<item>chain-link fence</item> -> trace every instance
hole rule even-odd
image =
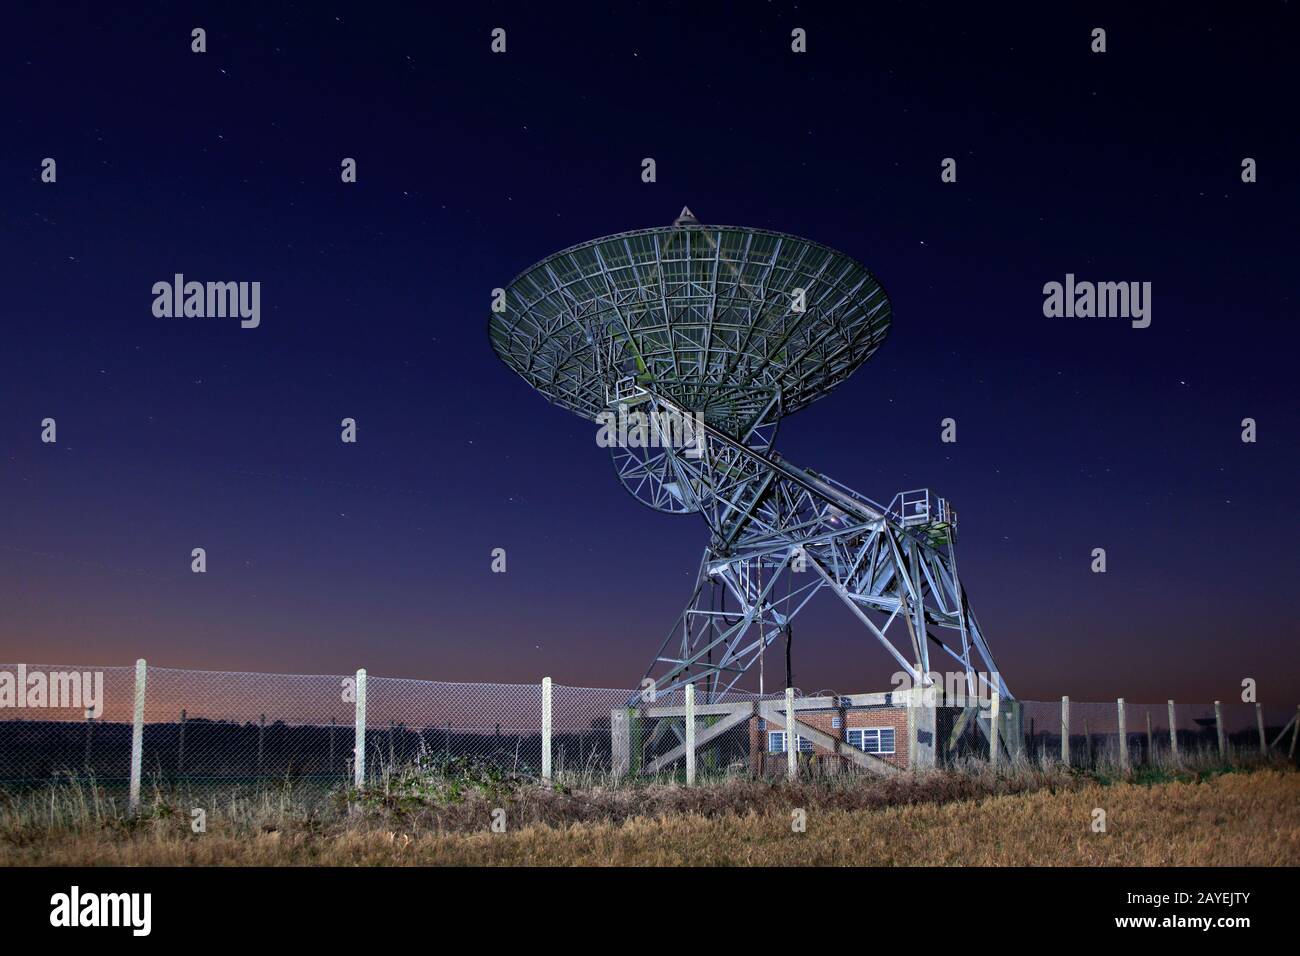
[[[72,774],[125,783],[129,777],[132,740],[132,708],[135,667],[93,667],[61,665],[0,665],[0,756],[0,782],[8,786],[45,782]],[[87,708],[97,702],[99,712],[93,715]]]
[[[1061,761],[1082,769],[1209,764],[1253,759],[1267,753],[1296,754],[1291,744],[1295,730],[1296,709],[1252,703],[1228,702],[1203,704],[1119,702],[1016,701],[1023,744],[1019,752],[1034,762]]]
[[[359,743],[365,779],[372,780],[425,759],[468,758],[529,776],[542,773],[543,731],[549,732],[554,771],[609,771],[611,763],[611,714],[638,696],[630,689],[550,687],[552,719],[543,727],[543,685],[438,682],[362,675],[302,675],[200,671],[150,667],[144,670],[142,705],[136,722],[137,668],[0,665],[0,787],[35,785],[72,778],[91,779],[105,786],[125,786],[131,781],[135,730],[138,724],[141,780],[195,783],[318,781],[334,785],[356,780]]]
[[[527,684],[456,683],[349,675],[294,675],[145,668],[0,665],[0,785],[11,789],[73,778],[121,788],[156,782],[198,784],[305,782],[332,789],[361,778],[369,782],[423,763],[465,759],[530,776],[588,774],[681,775],[687,746],[686,699],[681,689],[646,700],[640,691]],[[910,712],[904,695],[798,698],[795,741],[787,736],[784,695],[728,694],[724,702],[702,700],[694,705],[696,771],[703,776],[784,774],[791,745],[801,772],[886,769],[955,764],[962,758],[989,759],[988,705],[936,708],[929,723]],[[1295,754],[1296,710],[1242,703],[1198,704],[1005,700],[1000,707],[1004,759],[1066,763],[1083,769],[1241,760],[1265,753]]]

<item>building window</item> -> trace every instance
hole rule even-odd
[[[838,716],[832,716],[832,729],[842,729],[842,718]]]
[[[847,733],[847,739],[849,744],[867,753],[885,755],[895,753],[895,729],[888,727],[881,728],[850,728]]]
[[[786,753],[786,733],[782,731],[768,731],[768,753]],[[812,752],[814,748],[812,742],[800,736],[796,736],[798,752]]]

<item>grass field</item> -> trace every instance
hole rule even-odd
[[[674,785],[548,788],[510,779],[440,778],[438,784],[391,781],[364,792],[303,795],[288,788],[251,794],[154,795],[143,813],[133,818],[89,787],[77,784],[0,801],[0,865],[1217,865],[1294,866],[1300,863],[1300,773],[1286,769],[1151,775],[1148,779],[1118,780],[1061,771],[1022,769],[1008,773],[934,773],[879,780],[856,778],[795,783],[728,780],[690,789]],[[191,831],[192,808],[207,811],[206,833]],[[504,809],[505,832],[491,832],[492,811]],[[796,833],[794,810],[804,811],[807,829]],[[1097,810],[1105,810],[1105,832],[1094,831]]]

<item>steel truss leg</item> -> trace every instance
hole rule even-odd
[[[704,424],[703,452],[696,460],[677,455],[672,462],[681,485],[690,488],[712,533],[691,598],[646,673],[656,695],[670,695],[692,681],[708,702],[717,702],[733,691],[766,647],[778,639],[817,591],[829,588],[887,651],[915,686],[933,683],[929,650],[933,644],[959,665],[967,691],[977,691],[980,681],[1010,698],[958,578],[950,531],[945,541],[930,528],[909,525],[905,517],[811,471],[794,466],[764,447],[751,447]],[[653,396],[662,408],[681,411],[666,400]]]

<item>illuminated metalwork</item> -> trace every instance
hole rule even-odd
[[[823,476],[785,461],[771,448],[780,419],[828,393],[882,345],[892,320],[889,299],[878,281],[853,259],[811,241],[764,230],[702,225],[686,209],[672,226],[607,236],[554,254],[515,278],[489,322],[490,341],[502,360],[551,401],[595,422],[631,412],[642,416],[641,440],[612,447],[615,471],[629,493],[657,511],[701,514],[711,531],[692,597],[646,674],[661,694],[695,682],[707,700],[722,700],[782,634],[789,640],[792,619],[824,588],[836,595],[917,685],[931,684],[930,647],[958,662],[971,695],[990,682],[1002,696],[1009,696],[961,586],[954,558],[955,518],[946,502],[923,491],[907,492],[883,506]],[[661,441],[661,422],[685,422],[688,442]]]

